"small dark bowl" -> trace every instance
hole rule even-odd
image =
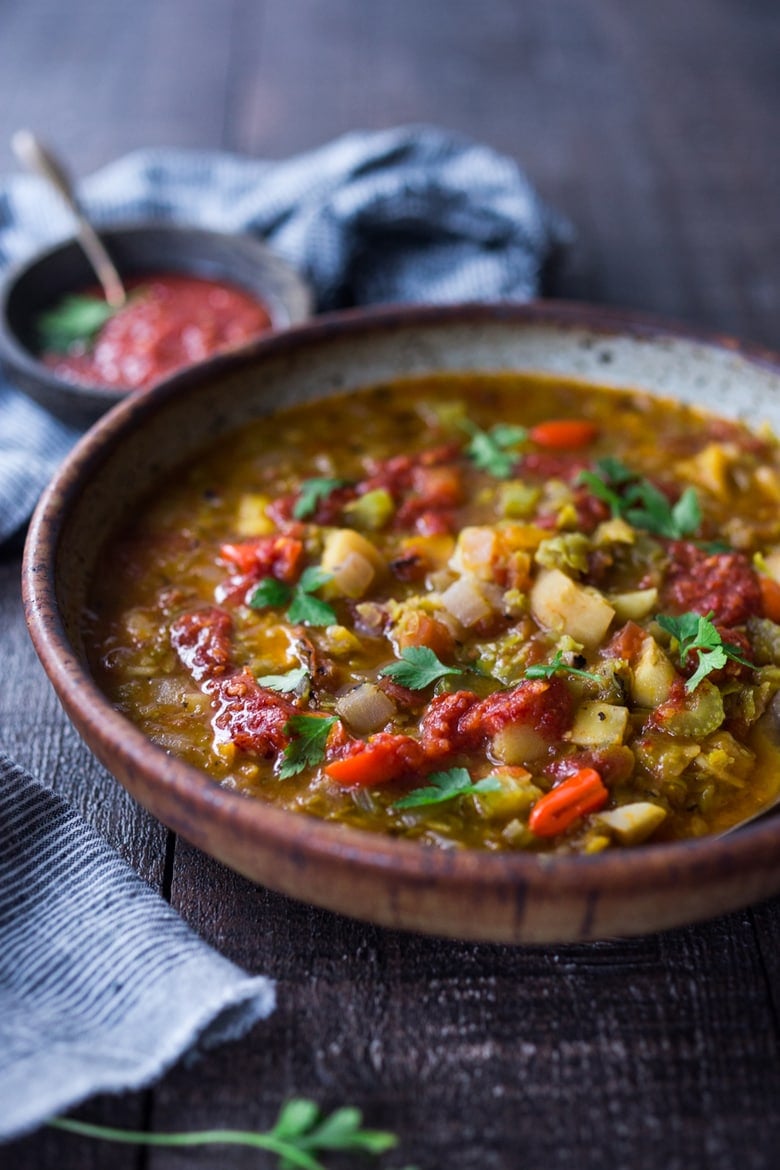
[[[266,245],[255,238],[194,228],[159,224],[115,227],[100,233],[121,275],[130,276],[161,272],[174,272],[229,282],[263,302],[269,313],[274,331],[307,319],[312,309],[312,296],[307,283]],[[0,360],[8,377],[23,391],[59,418],[78,427],[90,424],[133,391],[74,384],[56,375],[36,356],[36,323],[40,315],[66,295],[96,284],[94,273],[75,238],[36,255],[10,272],[0,291]]]

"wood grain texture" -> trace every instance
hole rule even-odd
[[[518,158],[542,191],[575,223],[579,238],[560,290],[570,295],[643,308],[780,347],[780,142],[776,131],[780,97],[780,7],[772,0],[660,0],[641,6],[606,0],[487,1],[243,0],[70,0],[66,19],[56,0],[4,0],[0,7],[0,172],[12,167],[8,137],[22,123],[46,133],[83,173],[141,144],[221,147],[279,158],[352,128],[431,120],[484,140]],[[83,1112],[94,1120],[166,1128],[267,1125],[285,1096],[307,1093],[329,1107],[349,1100],[365,1108],[369,1122],[398,1130],[404,1149],[384,1164],[471,1170],[628,1167],[646,1170],[774,1170],[779,1139],[780,902],[701,926],[652,938],[544,951],[467,945],[395,934],[322,913],[253,887],[179,841],[173,868],[172,900],[187,920],[224,953],[279,980],[279,1009],[248,1037],[166,1077],[150,1096],[99,1101]],[[0,734],[20,760],[54,784],[155,884],[162,882],[165,835],[104,774],[69,729],[25,639],[18,596],[18,550],[7,550],[0,561],[0,642],[8,685],[0,690]],[[1,1151],[0,1162],[14,1170],[213,1167],[223,1170],[268,1164],[238,1150],[195,1153],[121,1151],[46,1132]]]

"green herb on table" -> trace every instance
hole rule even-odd
[[[284,726],[284,733],[292,737],[290,742],[284,750],[279,775],[281,779],[286,779],[298,774],[306,768],[318,766],[324,759],[328,737],[332,728],[339,720],[334,716],[327,717],[299,715],[291,717]]]
[[[332,575],[317,566],[311,566],[304,571],[297,585],[290,586],[271,577],[263,578],[254,589],[248,599],[248,605],[254,609],[273,608],[288,604],[287,617],[292,624],[302,624],[314,627],[321,627],[337,624],[337,615],[331,606],[313,594],[331,579]]]
[[[301,666],[290,670],[284,674],[278,675],[272,674],[258,677],[257,682],[261,686],[283,694],[295,693],[299,688],[309,677],[309,673],[306,667]]]
[[[470,441],[466,449],[466,453],[476,467],[500,479],[507,479],[511,477],[518,455],[516,448],[527,440],[527,429],[507,424],[496,424],[487,432],[465,419],[461,425],[470,434]]]
[[[711,620],[713,611],[705,616],[690,612],[676,617],[659,614],[654,620],[678,642],[680,662],[684,664],[690,653],[698,654],[698,666],[695,672],[685,683],[685,691],[692,692],[704,678],[714,671],[721,669],[731,660],[749,667],[753,665],[743,657],[739,647],[725,641]]]
[[[595,471],[583,470],[576,481],[588,487],[592,494],[610,505],[613,517],[624,519],[635,527],[668,539],[681,539],[695,533],[701,525],[701,512],[696,491],[691,487],[686,489],[675,504],[671,504],[665,495],[648,480],[638,476],[615,457],[606,457],[595,462]]]
[[[342,479],[325,477],[313,477],[303,481],[300,486],[299,496],[293,508],[293,516],[297,519],[302,520],[313,514],[322,500],[326,498],[335,490],[346,485],[346,481]]]
[[[430,648],[412,646],[402,650],[399,660],[386,667],[380,672],[381,676],[389,677],[400,685],[412,690],[422,690],[446,676],[464,674],[463,670],[443,664]]]
[[[555,674],[564,672],[592,681],[598,682],[602,680],[599,675],[582,669],[571,666],[565,661],[562,651],[558,650],[550,663],[544,664],[536,664],[528,667],[524,672],[527,679],[551,679]]]
[[[448,770],[431,774],[428,778],[429,784],[413,791],[393,804],[392,809],[402,810],[440,804],[465,795],[499,791],[501,787],[500,779],[495,776],[490,776],[473,783],[467,768],[455,767]]]
[[[118,311],[105,301],[95,297],[79,295],[72,295],[64,298],[52,309],[42,314],[38,320],[37,324],[40,347],[44,352],[65,353],[78,343],[86,345],[92,342],[102,327]]]
[[[316,1103],[305,1099],[293,1099],[282,1107],[275,1123],[270,1130],[261,1132],[221,1129],[176,1133],[149,1133],[106,1127],[67,1118],[53,1118],[48,1124],[53,1128],[80,1136],[124,1144],[181,1148],[215,1145],[245,1146],[266,1151],[276,1156],[279,1170],[295,1167],[301,1170],[326,1170],[318,1155],[323,1153],[344,1152],[380,1155],[395,1147],[399,1141],[392,1132],[364,1128],[361,1110],[350,1107],[340,1108],[328,1115],[322,1115]]]

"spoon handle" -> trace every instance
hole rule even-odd
[[[114,308],[121,308],[127,300],[126,291],[117,270],[98,235],[80,207],[69,177],[59,160],[28,130],[19,130],[12,136],[12,147],[19,161],[29,169],[45,178],[58,192],[76,218],[78,225],[78,235],[82,246],[103,288],[107,303]]]

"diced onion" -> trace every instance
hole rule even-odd
[[[392,719],[396,712],[395,704],[379,687],[370,683],[365,683],[356,687],[339,698],[336,704],[337,713],[360,735],[369,734],[382,728]]]

